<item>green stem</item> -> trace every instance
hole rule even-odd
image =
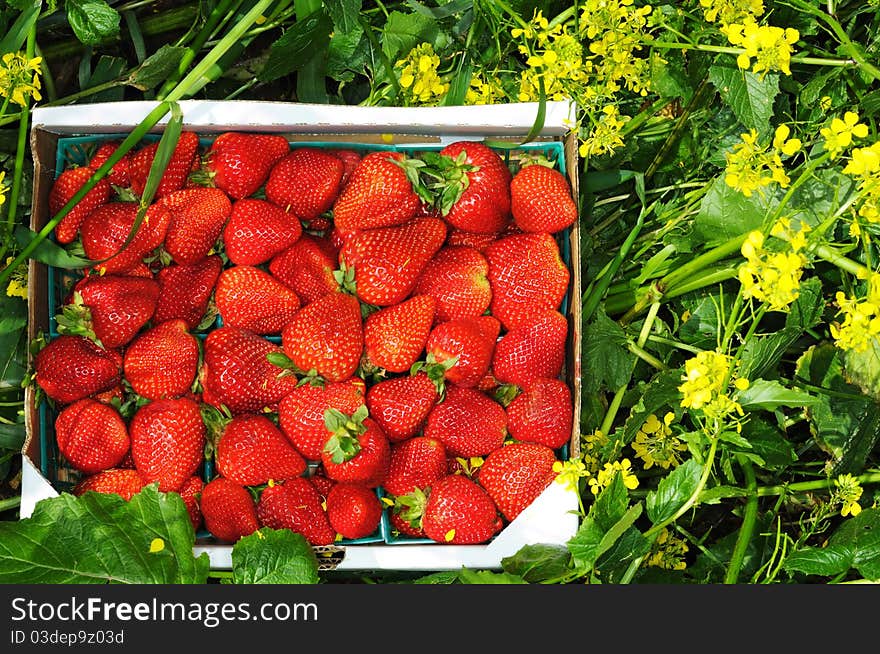
[[[657,358],[632,341],[627,344],[627,349],[641,359],[653,367],[658,370],[666,370],[667,366]]]
[[[725,584],[736,584],[738,580],[747,549],[753,535],[757,520],[758,506],[758,496],[753,494],[747,499],[742,522],[728,566],[724,581]],[[744,473],[747,489],[753,493],[757,486],[755,473],[752,465],[748,458],[738,453],[736,458]]]
[[[711,264],[721,260],[738,251],[747,238],[747,233],[733,238],[718,246],[696,257],[661,279],[660,284],[664,294],[677,285],[687,280],[704,268]]]
[[[233,577],[233,573],[230,571],[215,570],[211,570],[207,573],[209,578],[225,579],[230,579]]]
[[[727,46],[716,46],[701,44],[694,44],[683,42],[651,41],[645,41],[648,46],[664,49],[670,49],[693,50],[738,55],[743,53],[746,49]],[[804,55],[795,55],[790,58],[791,63],[798,63],[812,65],[845,67],[858,65],[859,62],[854,58],[848,59],[821,58]]]
[[[13,496],[15,497],[8,498],[4,500],[0,500],[0,513],[19,507],[21,503],[21,496]]]

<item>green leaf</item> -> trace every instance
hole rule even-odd
[[[82,85],[84,89],[117,80],[117,85],[99,92],[83,96],[90,102],[110,102],[123,100],[124,95],[123,80],[118,80],[129,64],[125,58],[102,55],[99,59],[88,79],[87,83]]]
[[[382,50],[392,63],[408,54],[411,49],[422,42],[433,42],[439,29],[437,22],[431,17],[415,13],[404,13],[397,11],[392,11],[389,15],[381,34],[381,40]]]
[[[238,584],[319,584],[317,556],[307,540],[300,534],[287,529],[273,529],[264,527],[250,535],[243,537],[232,546],[232,563],[233,583]]]
[[[822,548],[814,547],[806,547],[790,554],[783,563],[783,568],[789,571],[798,572],[810,575],[829,576],[834,576],[845,572],[851,568],[854,556],[851,548],[844,545],[834,546],[830,545]]]
[[[675,468],[672,472],[659,482],[657,489],[648,493],[646,500],[647,515],[653,524],[660,524],[673,517],[676,513],[694,493],[698,486],[703,467],[695,459],[689,459]]]
[[[614,321],[605,315],[601,310],[597,310],[595,319],[586,328],[584,335],[583,355],[584,361],[584,388],[586,392],[595,392],[601,389],[603,385],[615,390],[627,383],[630,379],[632,368],[635,362],[635,356],[626,349],[627,337],[623,329]]]
[[[658,372],[648,383],[640,382],[638,389],[639,400],[631,409],[624,427],[624,443],[631,443],[649,415],[656,414],[661,421],[665,415],[664,408],[672,409],[680,404],[681,394],[677,387],[681,385],[681,373],[679,369]]]
[[[607,530],[596,549],[596,560],[611,549],[614,545],[632,526],[642,513],[644,507],[639,503],[629,508],[617,523]]]
[[[66,0],[65,6],[69,23],[79,41],[86,45],[96,45],[118,34],[121,16],[116,10],[111,7],[103,0]]]
[[[845,376],[848,382],[857,386],[867,395],[875,399],[875,401],[880,401],[880,350],[875,339],[871,339],[867,348],[863,351],[857,351],[853,349],[846,350],[844,354],[844,368]]]
[[[684,343],[707,349],[714,349],[717,343],[717,337],[722,320],[719,314],[719,303],[723,302],[725,306],[730,306],[731,297],[725,294],[720,296],[714,291],[703,291],[692,296],[681,298],[682,307],[688,312],[687,319],[682,318],[682,322],[678,330],[679,337]]]
[[[323,4],[327,12],[332,19],[334,32],[342,34],[347,34],[360,29],[358,18],[362,7],[362,0],[324,0]]]
[[[575,535],[567,541],[566,546],[570,552],[576,569],[582,571],[590,571],[599,555],[598,549],[605,533],[597,523],[595,519],[588,514],[581,523]]]
[[[27,373],[27,334],[25,328],[0,334],[0,390],[13,389],[20,389],[24,378]]]
[[[458,579],[463,584],[473,584],[478,585],[491,584],[496,585],[501,584],[505,585],[516,584],[524,584],[528,583],[520,576],[504,572],[494,572],[486,570],[478,571],[471,570],[467,568],[462,568],[459,572]]]
[[[70,254],[64,249],[55,243],[47,239],[43,239],[30,255],[31,258],[37,261],[57,268],[72,269],[84,268],[92,264],[91,260]],[[20,224],[15,229],[14,235],[18,244],[22,249],[37,238],[37,233]]]
[[[178,493],[159,493],[155,484],[145,488],[128,502],[117,495],[88,492],[77,498],[67,493],[38,502],[31,517],[15,522],[0,522],[0,583],[31,584],[89,583],[198,584],[206,582],[209,565],[208,555],[204,553],[197,558],[193,556],[194,532],[186,507]]]
[[[334,32],[331,37],[328,47],[328,55],[326,67],[327,75],[335,80],[348,82],[353,80],[356,74],[363,71],[366,64],[368,51],[364,44],[368,43],[364,37],[363,30],[359,27],[355,31],[345,34]]]
[[[636,176],[636,171],[615,169],[611,170],[588,171],[581,178],[581,183],[582,189],[589,193],[597,193],[614,188],[628,181]]]
[[[20,451],[25,441],[26,435],[26,429],[24,424],[15,423],[9,424],[0,423],[0,449],[6,449],[16,451]]]
[[[601,557],[596,561],[596,567],[600,572],[605,583],[617,583],[633,561],[649,553],[651,549],[651,545],[641,532],[636,527],[629,527]]]
[[[626,513],[629,502],[628,494],[621,474],[615,474],[611,482],[598,496],[591,509],[591,514],[602,529],[607,531],[613,527]]]
[[[416,12],[439,20],[473,8],[474,0],[448,0],[445,2],[437,2],[441,6],[435,7],[429,7],[425,5],[417,0],[406,0],[406,4]]]
[[[452,571],[443,571],[426,575],[402,583],[409,583],[423,585],[447,585],[456,583],[459,579],[460,572],[457,569]]]
[[[126,83],[142,91],[150,90],[157,87],[168,79],[172,74],[176,73],[180,60],[187,49],[183,47],[163,44],[156,52],[147,58],[143,62],[128,78]]]
[[[740,69],[735,63],[724,61],[709,67],[709,80],[717,89],[722,99],[732,110],[740,122],[748,129],[755,129],[760,135],[765,136],[769,133],[774,101],[779,92],[779,76],[773,72],[762,76]]]
[[[718,176],[712,183],[701,202],[699,211],[694,220],[694,229],[696,236],[708,246],[716,245],[761,227],[766,210],[765,201],[757,194],[748,197],[727,185],[722,176]]]
[[[27,38],[28,34],[36,23],[39,17],[42,3],[40,0],[29,1],[16,3],[16,7],[21,12],[13,23],[6,31],[0,43],[0,55],[21,50]]]
[[[320,10],[296,21],[284,34],[271,44],[268,59],[256,77],[262,82],[269,82],[301,69],[321,53],[326,53],[334,23],[324,10]]]
[[[778,429],[755,414],[743,426],[743,435],[751,446],[751,451],[760,456],[764,462],[763,467],[775,469],[785,468],[797,460],[797,455],[792,445]]]
[[[751,382],[747,389],[738,393],[736,399],[744,409],[751,410],[760,409],[772,411],[782,406],[791,407],[798,407],[811,406],[819,402],[816,397],[800,390],[787,388],[777,381],[773,380],[758,379]]]
[[[828,547],[836,547],[845,548],[852,552],[852,566],[859,570],[865,577],[874,580],[880,578],[880,509],[874,508],[868,508],[843,523],[830,538]]]
[[[508,573],[516,575],[529,583],[535,583],[558,578],[564,575],[571,570],[571,553],[564,545],[554,544],[533,544],[524,546],[513,555],[502,558],[501,563],[503,570]]]

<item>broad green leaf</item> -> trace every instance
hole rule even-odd
[[[193,557],[194,532],[186,507],[178,494],[157,492],[155,484],[145,488],[128,502],[114,494],[101,494],[90,491],[79,497],[66,493],[38,502],[31,517],[15,522],[0,522],[0,583],[73,584],[116,583],[157,584],[200,584],[206,582],[209,565],[208,554]]]
[[[684,68],[684,55],[680,52],[672,50],[663,53],[662,57],[651,57],[651,81],[652,89],[662,97],[673,99],[680,98],[685,102],[689,100],[693,94],[693,87]]]
[[[613,170],[590,170],[583,174],[581,178],[581,189],[589,193],[596,193],[614,188],[626,182],[635,177],[636,172],[631,170],[625,170],[615,169]]]
[[[416,12],[430,17],[436,19],[442,19],[473,8],[474,0],[449,0],[446,2],[438,2],[439,7],[429,7],[425,5],[417,0],[406,0],[406,4]]]
[[[504,571],[518,576],[530,584],[561,577],[571,569],[571,553],[564,545],[554,544],[534,544],[524,546],[513,555],[502,558],[501,564]]]
[[[677,387],[681,385],[681,373],[679,369],[658,372],[648,383],[640,382],[638,390],[640,398],[632,408],[624,426],[624,443],[631,443],[649,415],[654,414],[662,421],[665,413],[679,406],[681,399],[681,394]]]
[[[359,22],[359,17],[362,6],[362,0],[324,0],[323,4],[333,23],[334,32],[342,34],[347,34],[360,29]]]
[[[821,321],[826,306],[822,293],[822,284],[819,277],[814,276],[801,282],[798,297],[792,304],[786,318],[786,328],[798,329],[802,331],[816,326]]]
[[[163,44],[156,52],[147,58],[143,62],[136,70],[132,72],[127,81],[128,84],[140,90],[144,91],[155,88],[167,80],[171,75],[177,71],[181,58],[186,51],[185,47]]]
[[[845,350],[843,363],[845,376],[848,382],[856,385],[868,396],[880,402],[880,350],[875,339],[871,339],[867,348],[863,352],[852,349]]]
[[[389,15],[381,34],[381,43],[383,51],[392,64],[398,59],[405,57],[413,47],[423,42],[433,42],[439,28],[436,21],[431,17],[415,13],[404,13],[397,11],[392,11]]]
[[[763,77],[752,72],[739,69],[735,62],[725,60],[710,67],[709,72],[709,79],[718,91],[722,99],[733,111],[739,121],[748,129],[754,129],[763,137],[769,133],[774,101],[779,92],[779,76],[774,73],[766,73]]]
[[[494,572],[486,570],[476,571],[466,568],[462,568],[459,572],[458,576],[460,583],[464,584],[487,585],[485,584],[499,585],[524,584],[528,583],[521,577],[517,575],[504,572]]]
[[[354,79],[356,73],[363,71],[366,65],[368,49],[364,45],[369,43],[364,38],[363,30],[359,28],[349,33],[345,34],[336,33],[332,34],[328,47],[327,72],[328,76],[338,81],[350,81]]]
[[[853,565],[858,568],[862,564],[867,563],[876,566],[880,557],[880,509],[874,508],[866,508],[853,518],[844,521],[841,525],[829,539],[829,547],[847,547],[853,552]]]
[[[649,553],[651,548],[650,543],[638,529],[630,526],[599,559],[596,564],[596,568],[600,571],[604,583],[617,583],[622,575],[633,561]]]
[[[325,11],[316,11],[305,17],[296,21],[284,34],[271,44],[267,61],[257,76],[260,81],[269,82],[301,69],[320,53],[325,52],[329,43],[333,22]]]
[[[716,245],[761,227],[765,213],[765,203],[757,193],[748,197],[727,185],[722,176],[718,176],[712,183],[702,200],[699,211],[694,220],[695,235],[709,246]]]
[[[702,471],[701,465],[695,459],[689,459],[675,468],[672,472],[659,482],[657,489],[648,493],[646,500],[646,508],[648,517],[654,525],[665,522],[673,516],[696,491]]]
[[[790,407],[801,407],[814,405],[819,401],[815,396],[800,390],[787,388],[777,381],[773,380],[758,379],[751,382],[748,388],[738,393],[736,399],[744,409],[749,410],[761,409],[771,411],[783,406]]]
[[[567,541],[566,546],[572,555],[574,565],[577,570],[584,571],[589,571],[600,554],[598,549],[605,533],[592,517],[588,515],[582,521],[575,535]]]
[[[27,38],[27,36],[39,17],[42,3],[40,0],[18,1],[15,6],[21,12],[13,23],[6,31],[0,43],[0,55],[21,50]]]
[[[792,445],[779,430],[767,421],[754,414],[743,426],[742,436],[751,444],[751,451],[761,457],[764,462],[763,466],[770,469],[782,469],[797,461],[797,455]]]
[[[22,381],[26,373],[26,354],[27,334],[25,329],[27,322],[27,303],[21,298],[6,295],[5,289],[0,289],[0,349],[0,390],[15,388],[20,389]]]
[[[117,85],[97,93],[84,96],[90,102],[111,102],[123,100],[124,96],[123,80],[119,79],[128,66],[127,60],[121,57],[101,55],[89,77],[87,84],[83,85],[83,88],[88,88],[116,80],[118,81]]]
[[[25,300],[17,296],[10,296],[5,293],[0,292],[0,335],[7,334],[20,331],[27,323],[27,305]]]
[[[637,519],[641,516],[643,509],[641,502],[630,507],[617,523],[607,530],[596,549],[596,560],[611,549],[614,545],[632,526]]]
[[[37,261],[57,268],[72,269],[82,268],[91,265],[91,260],[70,254],[64,249],[55,243],[47,239],[43,239],[30,255],[31,258]],[[14,235],[18,245],[22,248],[26,247],[31,241],[37,238],[37,234],[23,225],[18,224],[15,229]]]
[[[453,570],[451,571],[443,571],[426,575],[406,582],[404,583],[409,583],[423,585],[444,585],[456,583],[459,579],[459,570]]]
[[[464,105],[467,92],[471,81],[473,65],[469,58],[463,54],[459,61],[459,65],[452,78],[449,88],[444,96],[441,104],[444,106],[457,106]]]
[[[69,23],[78,40],[86,45],[97,45],[103,41],[118,34],[121,18],[120,14],[103,0],[66,0],[65,6]]]
[[[820,169],[811,176],[809,184],[802,185],[795,190],[787,206],[786,216],[814,227],[818,225],[850,200],[855,190],[855,183],[852,178],[836,170]]]
[[[273,529],[264,527],[250,535],[242,538],[233,545],[232,554],[232,564],[233,582],[238,584],[319,584],[318,563],[314,550],[302,535],[287,529]]]
[[[852,548],[845,545],[830,545],[822,548],[814,547],[807,547],[794,552],[787,557],[783,565],[786,570],[799,572],[810,575],[829,576],[834,576],[847,571],[852,567],[854,556]]]
[[[584,387],[587,392],[596,392],[604,386],[614,390],[627,383],[630,378],[635,356],[626,349],[627,337],[621,326],[598,310],[595,318],[587,327],[584,334],[583,356],[584,360]]]
[[[743,489],[736,487],[723,485],[719,485],[702,491],[699,496],[699,502],[702,504],[717,504],[723,499],[734,497],[743,497],[746,493]]]
[[[25,425],[17,423],[11,424],[0,423],[0,449],[5,449],[17,451],[21,450],[26,437],[26,432]]]
[[[679,338],[685,343],[706,349],[714,349],[717,344],[717,336],[722,319],[719,312],[719,303],[723,301],[725,307],[733,299],[725,295],[720,297],[714,289],[681,299],[681,304],[687,313],[682,315],[682,321],[678,331]]]
[[[591,508],[590,514],[601,528],[606,531],[610,529],[625,515],[629,502],[628,494],[621,474],[615,474],[610,484],[602,490]]]

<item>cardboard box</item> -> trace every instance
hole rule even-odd
[[[345,143],[436,149],[458,140],[496,139],[518,144],[529,133],[539,106],[535,103],[488,106],[410,108],[394,108],[241,101],[181,101],[185,129],[196,131],[205,138],[230,130],[284,134],[291,142]],[[576,493],[553,483],[537,500],[486,545],[445,545],[424,540],[388,539],[387,515],[377,537],[316,548],[323,570],[396,570],[419,571],[454,570],[463,566],[480,569],[500,569],[502,559],[528,544],[547,543],[563,544],[575,534],[578,524]],[[59,140],[74,137],[108,138],[130,132],[156,105],[151,102],[125,102],[34,109],[30,142],[35,164],[31,229],[38,231],[49,219],[48,192],[58,171],[57,155]],[[74,480],[52,457],[51,424],[45,413],[35,406],[33,387],[26,390],[27,439],[23,449],[22,518],[30,516],[37,501],[56,495]],[[570,288],[562,308],[569,320],[569,335],[564,374],[573,394],[575,422],[567,453],[578,454],[581,383],[580,331],[581,327],[579,228],[578,223],[559,236],[560,248],[571,270]],[[577,143],[571,131],[575,108],[569,102],[549,102],[542,131],[527,147],[551,146],[560,152],[576,197],[578,188]],[[31,260],[29,292],[29,337],[50,332],[51,314],[57,302],[48,300],[55,280],[47,266]],[[197,538],[195,553],[208,553],[213,569],[231,568],[231,545],[215,543],[209,535]],[[152,131],[160,134],[164,120]]]

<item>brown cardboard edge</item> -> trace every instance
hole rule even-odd
[[[578,216],[569,232],[570,264],[569,328],[570,334],[566,365],[572,388],[573,412],[572,434],[570,444],[570,458],[580,457],[580,419],[582,403],[582,379],[581,356],[582,311],[580,236],[581,223],[584,218],[579,211]],[[563,140],[565,162],[573,197],[579,207],[578,143],[575,132],[569,132]]]

